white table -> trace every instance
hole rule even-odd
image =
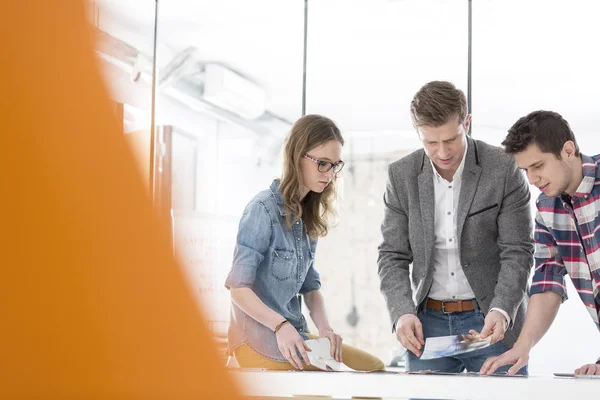
[[[576,398],[593,400],[600,395],[600,379],[585,379],[545,377],[497,377],[458,375],[454,376],[434,375],[412,375],[401,373],[392,374],[337,372],[253,371],[231,371],[230,376],[241,383],[243,396],[288,397],[293,396],[328,395],[336,398],[347,399],[355,397],[401,398],[471,400],[486,399],[518,400],[523,399],[555,399],[568,400]]]

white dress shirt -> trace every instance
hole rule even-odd
[[[447,300],[451,301],[473,299],[475,296],[462,268],[458,249],[457,226],[457,212],[463,172],[468,145],[466,145],[461,163],[455,173],[451,182],[443,178],[437,171],[433,163],[431,163],[434,173],[435,210],[434,221],[434,227],[435,239],[433,253],[433,263],[434,267],[433,282],[428,297],[437,300]],[[501,312],[509,323],[509,316],[503,309],[492,308]]]

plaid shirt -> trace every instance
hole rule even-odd
[[[599,330],[600,298],[599,292],[600,284],[600,212],[600,155],[590,157],[582,155],[583,180],[572,197],[566,195],[554,197],[549,197],[542,193],[537,200],[537,213],[535,223],[535,271],[530,291],[531,295],[547,291],[557,292],[566,300],[565,274],[568,274],[587,310]]]

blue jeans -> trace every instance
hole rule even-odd
[[[487,358],[499,355],[510,349],[503,343],[498,342],[486,348],[454,356],[428,360],[421,360],[410,351],[407,351],[406,362],[408,371],[433,370],[441,372],[448,372],[459,373],[465,370],[478,373]],[[441,311],[430,309],[424,309],[418,313],[418,317],[422,323],[424,338],[463,334],[467,334],[472,328],[480,333],[484,325],[484,316],[475,304],[475,310],[471,311],[452,313],[446,314]],[[511,366],[507,365],[498,369],[495,373],[506,373]],[[528,375],[527,365],[520,370],[518,374]]]

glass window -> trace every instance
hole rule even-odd
[[[378,356],[387,363],[393,358],[399,345],[392,334],[387,309],[380,291],[376,264],[383,210],[382,198],[389,163],[422,146],[412,125],[409,110],[411,99],[421,86],[432,80],[449,80],[467,93],[467,17],[467,2],[443,1],[364,1],[321,0],[308,2],[307,112],[326,115],[338,123],[346,140],[342,157],[347,163],[342,172],[342,186],[337,225],[328,236],[320,241],[316,264],[320,272],[331,324],[349,343]]]
[[[171,160],[171,200],[176,254],[180,256],[194,292],[201,300],[214,333],[219,338],[225,337],[229,319],[230,298],[223,284],[231,265],[239,219],[245,206],[259,191],[267,189],[280,170],[280,147],[292,124],[301,114],[304,1],[259,0],[250,2],[239,0],[210,1],[206,0],[192,2],[177,0],[160,2],[158,38],[160,74],[158,85],[157,119],[159,124],[171,128],[170,153],[163,155]]]

